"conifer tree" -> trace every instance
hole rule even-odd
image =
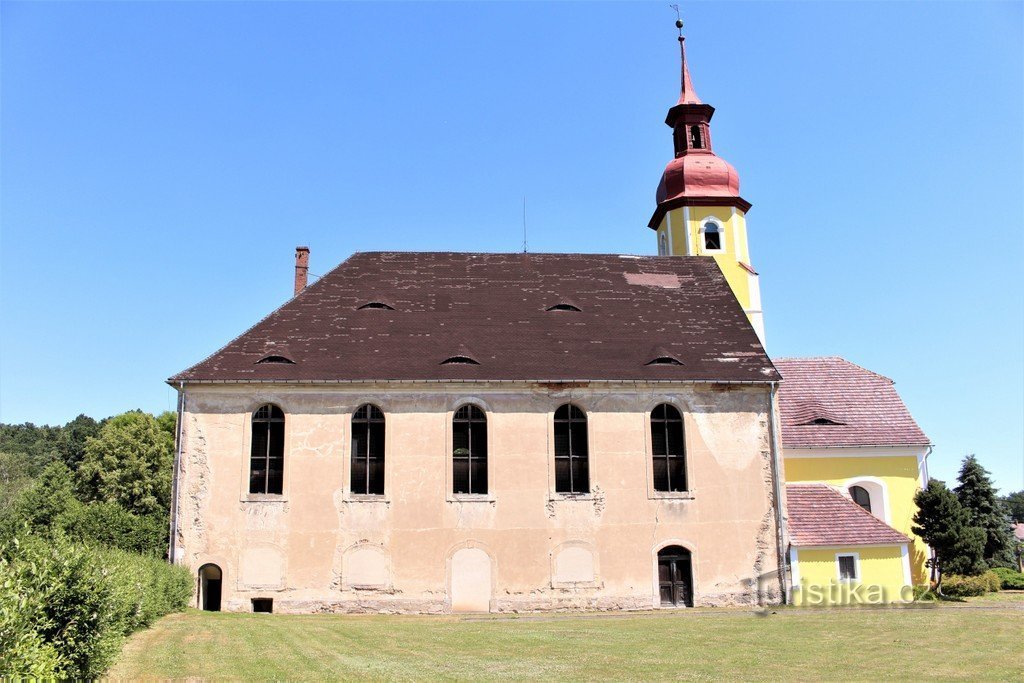
[[[954,490],[961,505],[970,515],[970,524],[984,530],[986,537],[983,556],[988,566],[1009,566],[1010,541],[1007,515],[991,481],[989,473],[977,460],[973,454],[964,458],[958,477],[959,485]]]
[[[960,503],[957,497],[942,481],[931,479],[927,488],[917,492],[915,500],[918,510],[913,519],[912,531],[923,539],[932,549],[934,556],[931,561],[937,573],[936,592],[941,595],[943,573],[968,574],[979,574],[987,568],[982,558],[985,535],[984,530],[970,525],[970,514]]]

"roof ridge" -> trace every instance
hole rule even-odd
[[[545,256],[566,257],[564,256],[632,258],[666,261],[671,262],[682,261],[686,259],[665,259],[665,257],[652,254],[642,254],[607,252],[556,252],[478,251],[428,250],[368,250],[352,252],[352,256],[385,254],[422,255],[510,256],[522,257]]]
[[[832,355],[830,356],[783,357],[771,359],[773,362],[802,361],[822,361],[827,360],[836,361],[840,361],[872,375],[885,380],[895,385],[894,379],[869,369],[842,356]]]

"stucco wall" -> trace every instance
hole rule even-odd
[[[795,604],[804,606],[834,605],[877,604],[912,600],[913,595],[909,575],[909,559],[904,545],[886,546],[856,546],[825,548],[798,548],[794,552],[799,575],[794,587],[793,598]],[[840,581],[837,556],[841,554],[855,555],[859,575],[856,581]]]
[[[478,605],[481,591],[487,591],[491,611],[573,608],[649,608],[657,604],[656,552],[666,545],[679,544],[692,551],[696,605],[744,604],[778,600],[776,528],[773,507],[766,388],[716,385],[585,386],[501,384],[375,385],[305,387],[197,385],[185,388],[174,559],[195,569],[212,562],[224,571],[223,604],[227,610],[249,610],[252,597],[273,597],[275,611],[448,611],[455,601]],[[489,495],[470,500],[451,494],[451,416],[466,401],[482,406],[488,417]],[[365,401],[378,405],[386,413],[386,492],[382,499],[366,500],[348,493],[351,414]],[[591,494],[572,498],[554,494],[553,411],[570,399],[588,413]],[[251,412],[268,401],[279,405],[286,413],[284,486],[282,496],[253,496],[247,493]],[[674,403],[684,415],[690,493],[668,494],[652,491],[649,411],[660,402]],[[479,584],[490,570],[489,586]]]

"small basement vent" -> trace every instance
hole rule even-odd
[[[566,303],[559,303],[561,304],[556,304],[546,309],[546,311],[564,311],[581,312],[581,309],[574,305]]]
[[[258,364],[294,364],[294,361],[282,355],[268,355],[255,362]]]
[[[366,303],[358,307],[357,310],[370,310],[374,309],[381,310],[396,310],[391,306],[382,302],[375,302]]]
[[[454,365],[458,364],[465,365],[479,365],[480,363],[471,357],[463,355],[459,355],[446,358],[440,365]]]
[[[655,365],[673,365],[680,366],[684,364],[677,359],[673,357],[669,356],[661,356],[655,358],[647,363],[648,366]]]
[[[273,613],[273,598],[252,598],[252,611],[255,613]]]

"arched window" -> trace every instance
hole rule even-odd
[[[719,251],[723,249],[722,231],[718,225],[712,221],[706,221],[703,226],[703,242],[705,251]]]
[[[659,236],[658,249],[659,255],[663,256],[668,255],[668,250],[667,239],[665,233],[661,233]]]
[[[275,405],[266,404],[255,411],[252,418],[252,429],[249,492],[257,494],[281,494],[283,485],[284,427],[285,419],[283,411]]]
[[[658,556],[658,569],[660,596],[662,606],[693,606],[692,562],[690,551],[680,546],[669,546],[659,551]]]
[[[376,406],[369,404],[364,404],[353,413],[352,424],[351,475],[351,492],[355,494],[373,494],[380,495],[384,494],[385,452],[385,420],[383,412]]]
[[[684,433],[682,416],[676,408],[667,404],[660,404],[651,412],[651,436],[654,486],[656,491],[678,492],[687,491]]]
[[[456,410],[453,421],[453,494],[486,494],[488,490],[487,469],[487,423],[485,413],[477,406],[467,405]]]
[[[583,411],[575,405],[565,404],[556,410],[554,416],[554,432],[556,493],[586,493],[590,492],[589,481],[587,419]]]
[[[694,125],[690,127],[690,135],[691,147],[694,149],[701,149],[704,148],[701,127],[698,125]]]
[[[872,511],[870,495],[868,491],[863,487],[856,485],[849,487],[849,492],[853,501],[870,513]]]

